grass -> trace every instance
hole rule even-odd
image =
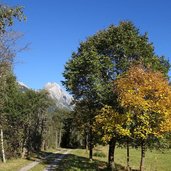
[[[171,169],[171,150],[164,151],[164,152],[154,150],[152,151],[148,151],[146,152],[145,163],[145,170],[148,171],[170,171]],[[139,168],[140,156],[140,150],[138,149],[139,150],[134,149],[130,149],[130,165],[132,169],[137,169]],[[120,164],[124,166],[126,166],[126,151],[125,149],[117,148],[116,151],[116,155],[115,162]]]
[[[73,149],[70,153],[65,155],[65,158],[62,159],[56,167],[56,171],[110,171],[107,167],[107,155],[108,147],[106,146],[99,146],[94,149],[94,154],[101,154],[97,155],[93,156],[93,161],[89,161],[88,157],[88,153],[86,150],[82,149]],[[169,150],[162,152],[154,150],[153,152],[148,151],[146,152],[145,165],[145,171],[170,171],[171,169],[171,150]],[[58,157],[58,154],[54,154],[54,150],[50,152],[42,152],[38,157],[39,159],[43,159],[43,162],[42,162],[30,170],[31,171],[42,171],[48,164],[52,163],[54,159]],[[30,161],[22,159],[17,159],[15,160],[11,160],[6,163],[8,164],[4,164],[0,163],[0,171],[16,171],[23,166],[26,165],[32,161]],[[116,167],[118,171],[123,171],[125,170],[126,162],[126,149],[118,148],[117,148],[115,152],[115,157]],[[132,149],[130,149],[130,165],[133,171],[138,170],[139,166],[140,158],[140,150]],[[51,157],[44,159],[43,158],[51,153]],[[59,149],[59,153],[63,154],[63,150],[61,148],[61,152]],[[106,155],[100,155],[104,153]]]
[[[37,165],[28,171],[41,171],[45,168],[46,168],[47,165],[46,165],[42,163],[41,163]]]
[[[8,162],[4,163],[0,162],[0,171],[17,171],[21,168],[25,166],[39,158],[40,159],[47,155],[52,153],[56,151],[57,150],[51,149],[49,150],[47,151],[49,152],[45,152],[41,153],[37,156],[37,154],[33,154],[31,158],[29,160],[27,159],[12,159],[6,161]],[[41,171],[43,167],[44,168],[45,167],[44,164],[39,164],[38,167],[36,166],[38,168],[37,171]]]
[[[100,146],[95,148],[94,153],[99,152],[106,154],[106,157],[98,156],[93,156],[94,159],[91,163],[88,159],[88,154],[85,150],[81,149],[72,150],[71,154],[66,155],[66,156],[60,163],[56,170],[57,171],[63,171],[61,170],[70,171],[95,171],[97,170],[106,171],[110,170],[107,167],[107,146],[105,147]],[[148,151],[146,152],[145,165],[145,170],[148,171],[170,171],[171,169],[171,150],[168,150],[164,152],[162,152],[154,150],[153,152]],[[117,148],[115,152],[115,159],[116,167],[118,171],[124,171],[126,167],[126,151],[125,149]],[[137,170],[139,169],[140,155],[140,150],[132,149],[130,149],[130,165],[132,169],[133,170]]]
[[[66,155],[66,157],[61,161],[56,169],[56,171],[65,171],[63,170],[68,171],[92,171],[97,170],[98,163],[97,165],[97,162],[99,161],[89,161],[88,157],[87,159],[88,154],[85,150],[79,149],[75,149],[77,150],[72,150],[70,154]],[[101,162],[101,165],[106,165],[105,162]]]
[[[7,160],[7,163],[3,164],[5,163],[0,163],[0,171],[17,171],[22,167],[30,163],[31,162],[33,162],[25,159],[13,159],[11,160]]]

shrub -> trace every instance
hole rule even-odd
[[[96,151],[98,152],[94,152],[93,156],[105,158],[103,157],[106,157],[106,154],[102,152]]]

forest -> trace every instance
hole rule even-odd
[[[126,165],[126,170],[131,170],[130,161],[130,149],[141,149],[139,170],[144,171],[145,156],[148,149],[154,150],[171,149],[171,90],[168,73],[170,68],[169,61],[163,56],[158,56],[155,52],[154,46],[149,40],[147,33],[141,34],[138,28],[130,21],[121,21],[118,26],[112,25],[105,29],[98,32],[84,41],[80,43],[78,49],[72,53],[70,59],[66,62],[63,74],[64,79],[62,83],[68,92],[72,95],[73,99],[70,110],[66,108],[59,108],[55,103],[46,90],[41,90],[23,89],[18,82],[13,70],[15,58],[18,52],[26,47],[19,49],[16,47],[17,41],[21,38],[20,34],[11,29],[14,22],[23,22],[26,18],[23,12],[23,8],[19,6],[15,7],[11,7],[7,5],[1,4],[0,9],[0,113],[0,157],[3,163],[13,158],[30,158],[34,153],[38,153],[49,149],[66,148],[74,149],[79,148],[89,150],[89,160],[93,161],[93,150],[97,145],[108,146],[108,166],[112,171],[116,169],[115,162],[115,149],[118,147],[125,149],[127,157]]]
[[[15,19],[21,21],[25,20],[22,7],[10,7],[5,5],[1,5],[0,12],[0,79],[0,95],[1,99],[0,104],[0,113],[1,150],[0,156],[3,162],[13,157],[20,157],[24,158],[29,156],[31,153],[39,151],[43,149],[52,147],[57,148],[61,144],[62,128],[63,121],[68,117],[69,113],[66,109],[58,109],[54,102],[49,96],[47,90],[41,90],[37,91],[30,89],[28,89],[19,84],[14,74],[13,70],[15,58],[17,54],[21,49],[17,49],[16,46],[18,39],[21,38],[21,34],[9,29],[12,26]],[[22,50],[26,47],[22,48]]]

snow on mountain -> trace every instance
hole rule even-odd
[[[30,89],[27,85],[22,82],[18,81],[19,85],[25,87],[25,88]]]
[[[29,87],[22,82],[18,81],[17,81],[21,91],[23,91],[23,92],[31,88],[29,88]]]
[[[54,82],[52,83],[51,82],[47,83],[44,87],[44,89],[48,91],[50,95],[51,98],[56,101],[56,105],[61,108],[65,108],[69,109],[73,108],[71,106],[72,99],[73,99],[71,95],[70,95],[61,88],[60,85]]]
[[[53,83],[49,82],[44,86],[44,89],[48,91],[51,98],[56,102],[56,106],[60,108],[65,108],[71,110],[72,108],[71,103],[73,99],[71,95],[70,95],[61,88],[60,85],[54,82]],[[23,83],[19,81],[18,82],[18,83],[20,87],[21,91],[25,91],[31,88],[28,87],[28,86]]]

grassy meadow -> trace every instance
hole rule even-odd
[[[0,162],[0,171],[17,171],[22,167],[30,163],[31,162],[33,162],[31,160],[21,159],[14,159],[10,160],[7,160],[7,164],[6,162],[5,164]]]
[[[56,170],[63,171],[61,170],[72,171],[96,171],[94,170],[108,171],[107,164],[107,146],[104,147],[100,146],[95,148],[94,153],[94,154],[98,152],[98,153],[102,155],[103,156],[97,157],[99,156],[94,156],[94,159],[91,163],[88,159],[88,152],[85,151],[87,150],[81,149],[75,149],[62,160]],[[155,151],[148,151],[146,152],[145,165],[145,170],[148,171],[170,171],[171,169],[171,150],[168,150],[163,152],[154,150]],[[126,149],[118,148],[117,147],[115,154],[115,160],[116,166],[118,171],[123,171],[125,170],[126,162]],[[137,149],[130,149],[130,165],[132,169],[133,170],[137,170],[139,169],[140,155],[140,149],[136,150]]]
[[[88,157],[88,153],[89,152],[84,149],[72,149],[70,153],[68,154],[61,160],[56,168],[56,171],[110,171],[107,167],[107,157],[108,147],[106,146],[97,146],[99,147],[95,147],[94,152],[93,161],[89,161]],[[171,169],[171,150],[167,150],[163,151],[164,152],[153,150],[155,151],[147,151],[146,153],[145,164],[145,170],[148,171],[170,171]],[[37,158],[32,158],[31,160],[19,159],[9,160],[6,164],[0,163],[0,171],[17,171],[22,167],[28,164]],[[117,148],[115,152],[115,160],[116,166],[118,171],[123,171],[125,170],[126,162],[126,149],[122,148]],[[130,149],[130,165],[133,171],[140,169],[139,168],[140,156],[140,149],[136,150],[137,149]],[[52,151],[47,154],[51,154],[51,157],[50,157],[46,159],[42,160],[42,162],[30,170],[31,171],[43,171],[43,170],[48,164],[52,163],[55,158],[56,152],[51,150]],[[47,153],[48,152],[43,152],[43,154]],[[57,151],[60,153],[60,150]],[[62,154],[62,149],[61,152]]]

